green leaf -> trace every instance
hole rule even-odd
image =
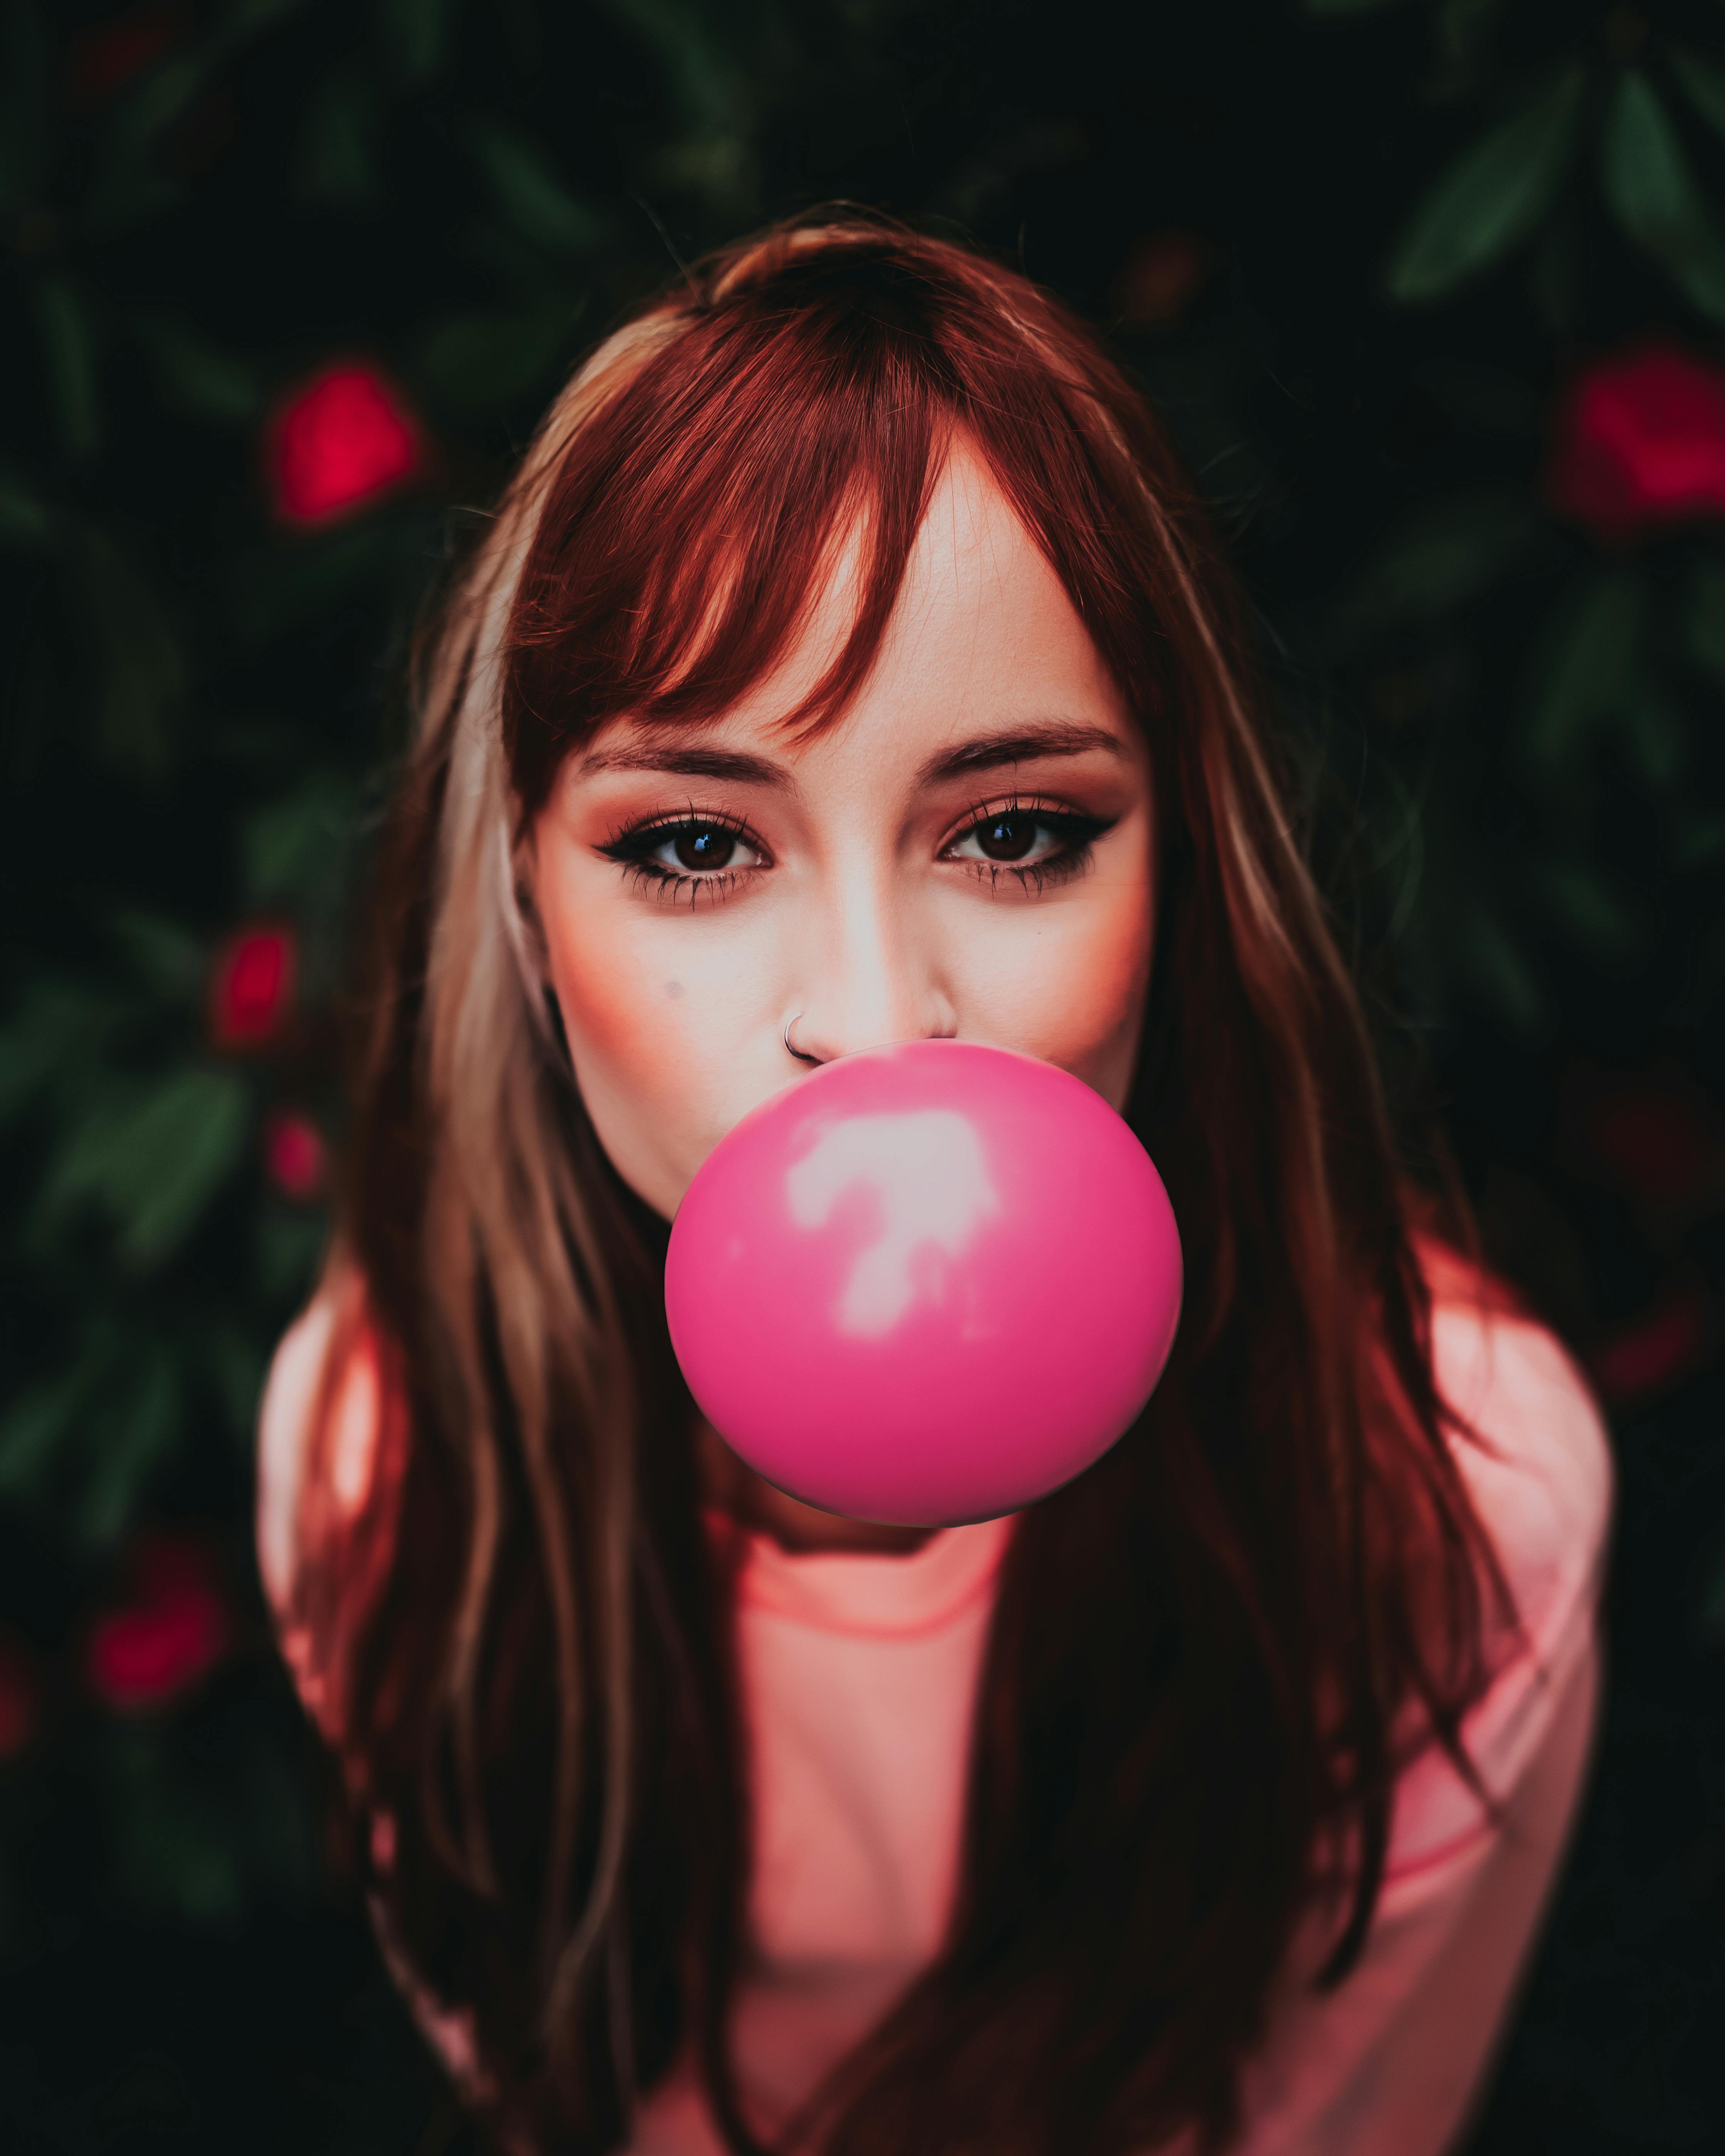
[[[162,136],[187,112],[213,81],[217,64],[217,54],[207,44],[172,54],[146,72],[118,105],[98,142],[90,186],[83,207],[84,221],[94,234],[105,237],[134,227],[172,207],[184,192],[180,183],[168,180],[153,164],[153,152]]]
[[[1435,619],[1471,601],[1530,555],[1540,536],[1538,521],[1528,501],[1514,490],[1493,488],[1468,490],[1424,502],[1400,521],[1368,560],[1335,610],[1334,628],[1342,642],[1350,644],[1385,630]]]
[[[267,1358],[250,1337],[234,1326],[218,1324],[203,1328],[199,1342],[204,1370],[234,1435],[249,1454],[254,1440],[258,1411],[268,1368]]]
[[[1717,687],[1725,690],[1725,558],[1714,557],[1698,564],[1691,578],[1682,611],[1682,639],[1688,656]]]
[[[303,1906],[321,1878],[312,1809],[308,1804],[297,1752],[255,1700],[199,1719],[194,1743],[186,1742],[172,1716],[108,1727],[91,1785],[103,1804],[103,1845],[110,1853],[118,1895],[131,1912],[177,1928],[209,1922],[228,1928],[261,1897]]]
[[[338,209],[362,208],[373,203],[380,195],[379,146],[380,118],[377,95],[365,72],[355,63],[336,69],[320,85],[309,106],[295,162],[295,185],[305,199]]]
[[[188,1771],[166,1746],[151,1742],[156,1732],[126,1732],[123,1748],[100,1782],[107,1812],[105,1838],[126,1902],[141,1916],[175,1924],[233,1924],[243,1912],[245,1902],[244,1866],[223,1792],[210,1788],[208,1775]]]
[[[1520,736],[1521,753],[1536,777],[1548,782],[1576,780],[1601,718],[1622,708],[1631,692],[1645,614],[1645,598],[1639,579],[1629,571],[1614,571],[1589,578],[1567,593],[1538,640]]]
[[[438,72],[445,58],[461,0],[378,0],[376,19],[380,39],[399,80],[410,89],[423,86]]]
[[[64,447],[74,459],[82,460],[92,455],[99,444],[100,432],[96,337],[89,305],[79,285],[67,273],[57,272],[44,277],[34,288],[33,309],[50,403]]]
[[[146,72],[121,101],[98,143],[91,183],[82,213],[92,233],[106,235],[131,228],[172,207],[185,192],[178,183],[165,178],[152,162],[161,139],[216,82],[223,69],[247,47],[298,8],[302,0],[232,0],[213,28],[193,47],[171,54]]]
[[[178,923],[141,909],[126,908],[113,915],[108,929],[143,983],[156,994],[177,1003],[195,995],[202,988],[208,955],[202,941]]]
[[[143,1270],[172,1255],[239,1162],[250,1120],[249,1095],[244,1082],[234,1074],[193,1068],[176,1072],[151,1085],[116,1081],[97,1097],[75,1124],[49,1171],[41,1203],[49,1219],[69,1218],[90,1202],[111,1216],[118,1226],[117,1247],[124,1260]]]
[[[11,1022],[0,1030],[0,1125],[11,1119],[64,1073],[90,1065],[120,1013],[113,1002],[60,980],[34,983],[24,994]]]
[[[255,1247],[258,1282],[264,1296],[274,1303],[299,1304],[308,1296],[324,1257],[328,1235],[328,1224],[321,1211],[266,1204],[258,1208]]]
[[[1682,708],[1656,684],[1645,681],[1622,715],[1619,729],[1627,756],[1646,784],[1656,793],[1667,793],[1681,774],[1686,759],[1687,732]]]
[[[707,203],[734,216],[754,201],[758,187],[758,175],[751,144],[744,134],[716,129],[712,132],[668,143],[656,153],[649,169],[655,182],[670,190],[691,192],[706,197]]]
[[[176,1353],[157,1332],[121,1331],[103,1317],[87,1327],[67,1369],[17,1399],[0,1420],[0,1495],[55,1507],[79,1543],[91,1548],[113,1544],[130,1524],[147,1486],[177,1450],[187,1431],[184,1389]]]
[[[225,425],[244,425],[255,418],[262,404],[261,389],[255,370],[246,362],[213,344],[184,318],[165,310],[146,310],[131,317],[131,328],[151,366],[160,392],[167,403],[191,418]]]
[[[1716,131],[1725,135],[1725,68],[1716,60],[1686,47],[1671,46],[1667,55],[1672,72],[1695,110]]]
[[[53,108],[49,89],[48,47],[40,11],[32,0],[7,0],[0,38],[0,204],[22,206],[42,194],[46,179],[47,116]]]
[[[126,550],[106,533],[87,528],[80,536],[75,562],[78,605],[95,639],[101,667],[96,740],[104,760],[114,771],[147,783],[158,779],[170,762],[171,724],[186,690],[185,670],[177,639],[152,590]]]
[[[288,797],[254,813],[244,824],[240,836],[240,852],[248,900],[258,906],[313,896],[341,880],[357,821],[357,802],[353,787],[337,773],[314,773]]]
[[[1547,1000],[1538,976],[1517,944],[1493,911],[1477,906],[1462,916],[1456,935],[1455,951],[1463,973],[1520,1039],[1531,1041],[1544,1030],[1548,1013]]]
[[[1644,945],[1641,927],[1630,907],[1589,864],[1572,862],[1547,862],[1538,865],[1530,875],[1533,890],[1556,926],[1594,963],[1620,971],[1638,958]]]
[[[54,519],[45,502],[20,477],[0,466],[0,545],[26,554],[46,552],[54,532]]]
[[[1725,250],[1667,110],[1646,74],[1632,69],[1623,76],[1606,118],[1603,144],[1603,182],[1607,200],[1625,234],[1659,260],[1694,305],[1715,321],[1725,321]]]
[[[1438,180],[1416,208],[1392,253],[1385,279],[1390,295],[1406,304],[1433,303],[1494,264],[1535,232],[1553,201],[1577,148],[1585,82],[1584,69],[1577,63],[1515,116],[1471,144]]]
[[[159,1468],[176,1450],[185,1428],[184,1394],[176,1360],[166,1347],[152,1341],[126,1361],[122,1383],[110,1385],[92,1414],[88,1443],[89,1460],[72,1517],[74,1534],[87,1549],[113,1545],[131,1523],[144,1491]]]
[[[523,238],[548,252],[574,256],[590,251],[603,238],[603,224],[593,211],[568,192],[546,152],[523,129],[490,116],[475,116],[465,130],[466,146],[486,182],[498,208]]]
[[[16,1397],[0,1416],[0,1497],[39,1497],[46,1489],[64,1455],[72,1431],[91,1394],[105,1373],[108,1358],[100,1345],[91,1340],[69,1369]]]
[[[509,314],[467,314],[439,323],[422,334],[417,354],[417,369],[439,402],[454,415],[475,416],[499,411],[543,388],[568,365],[575,329],[583,310],[582,302],[558,303],[539,309]]]
[[[605,12],[634,32],[660,59],[670,79],[674,105],[697,140],[671,146],[658,162],[666,174],[681,161],[688,180],[722,192],[739,177],[739,162],[747,153],[733,137],[738,126],[746,126],[751,100],[749,82],[723,34],[727,27],[735,33],[735,22],[702,0],[603,0]]]

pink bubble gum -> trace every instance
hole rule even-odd
[[[927,1040],[848,1055],[824,1066],[754,1110],[721,1141],[688,1188],[670,1233],[665,1287],[671,1342],[697,1404],[732,1447],[770,1483],[814,1506],[856,1518],[932,1527],[1015,1512],[1083,1471],[1128,1429],[1161,1375],[1179,1318],[1183,1268],[1177,1226],[1159,1175],[1126,1123],[1083,1081],[1035,1059],[972,1044]]]

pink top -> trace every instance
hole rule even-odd
[[[1595,1615],[1612,1482],[1604,1435],[1588,1393],[1558,1342],[1538,1326],[1450,1303],[1434,1316],[1434,1357],[1440,1389],[1494,1450],[1460,1442],[1456,1456],[1515,1593],[1530,1645],[1499,1676],[1466,1725],[1468,1751],[1504,1810],[1496,1826],[1440,1751],[1409,1768],[1398,1790],[1387,1877],[1361,1962],[1333,1994],[1309,1989],[1316,1942],[1297,1942],[1244,2087],[1245,2156],[1436,2156],[1456,2138],[1481,2084],[1537,1928],[1576,1807],[1593,1732],[1599,1677]],[[753,1951],[737,1999],[732,2046],[746,2104],[764,2128],[786,2116],[937,1948],[955,1881],[971,1712],[1009,1520],[941,1532],[913,1555],[790,1554],[768,1538],[752,1537],[740,1586],[740,1644],[756,1821]],[[298,1459],[331,1326],[328,1310],[316,1303],[281,1345],[264,1402],[260,1432],[259,1548],[264,1582],[280,1609],[291,1569]],[[722,2147],[688,2073],[657,2090],[641,2112],[631,2156],[720,2156]],[[332,1474],[361,1488],[368,1426],[363,1380],[342,1389]],[[459,2074],[471,2051],[462,2021],[416,1999],[432,2038]]]

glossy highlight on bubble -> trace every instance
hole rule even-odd
[[[697,1404],[732,1447],[764,1478],[802,1501],[856,1518],[934,1527],[1020,1510],[1086,1469],[1129,1428],[1160,1377],[1178,1324],[1183,1273],[1178,1235],[1161,1178],[1126,1123],[1081,1081],[1030,1057],[968,1043],[926,1040],[845,1056],[800,1080],[747,1116],[716,1148],[691,1183],[675,1219],[666,1265],[666,1308],[673,1345]]]

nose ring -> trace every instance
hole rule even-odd
[[[802,1014],[799,1011],[785,1022],[782,1037],[786,1051],[793,1059],[807,1063],[817,1063],[819,1059],[796,1050],[790,1042],[789,1036],[790,1028]]]

